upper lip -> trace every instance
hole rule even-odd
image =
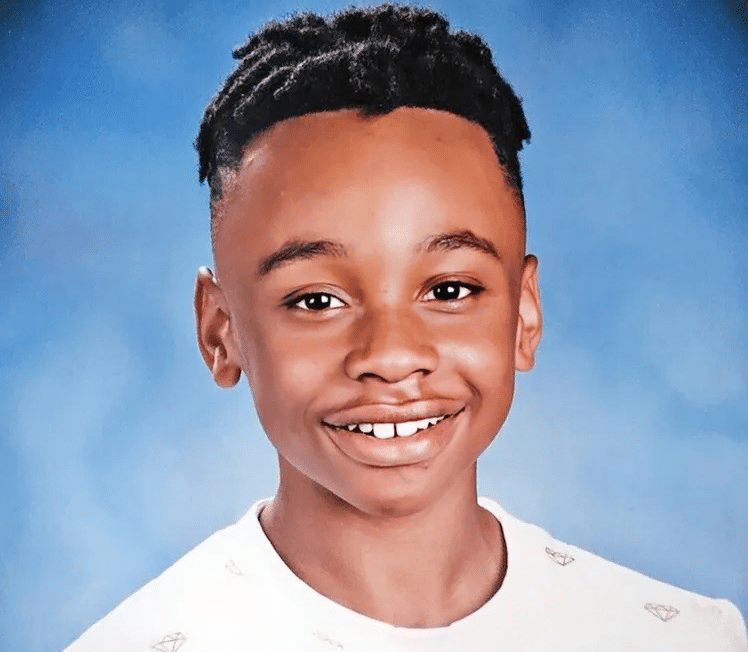
[[[430,399],[397,404],[379,403],[361,404],[333,412],[323,418],[322,422],[330,426],[341,427],[352,424],[371,423],[400,423],[419,420],[441,416],[450,416],[460,411],[465,406],[461,402],[449,399]]]

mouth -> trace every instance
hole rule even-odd
[[[367,435],[379,439],[386,439],[411,437],[417,433],[431,428],[446,419],[453,418],[463,410],[456,412],[431,416],[416,420],[384,422],[360,422],[340,424],[331,424],[323,421],[323,424],[336,430]]]
[[[322,426],[328,431],[334,444],[345,456],[366,467],[387,468],[400,468],[409,467],[423,469],[445,449],[459,430],[458,426],[460,415],[468,408],[463,402],[450,399],[430,399],[401,404],[371,403],[348,408],[326,415],[322,421]]]

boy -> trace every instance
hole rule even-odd
[[[476,494],[476,459],[495,437],[511,408],[515,370],[531,370],[542,329],[535,256],[525,254],[525,216],[518,153],[530,135],[519,100],[495,69],[487,46],[474,35],[450,33],[446,21],[436,13],[404,6],[348,10],[329,20],[309,14],[267,26],[234,53],[241,62],[206,111],[197,141],[201,176],[211,187],[211,229],[216,273],[199,271],[195,299],[199,348],[218,385],[231,388],[246,374],[263,427],[278,453],[281,480],[275,498],[256,503],[241,521],[211,537],[92,628],[68,650],[236,651],[241,650],[661,650],[748,651],[744,623],[734,606],[667,586],[560,542]]]

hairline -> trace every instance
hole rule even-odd
[[[250,139],[245,145],[242,151],[242,155],[232,164],[226,164],[216,168],[214,175],[214,182],[210,184],[210,220],[211,246],[215,256],[215,248],[220,229],[221,217],[219,216],[221,203],[224,198],[227,182],[235,181],[243,165],[250,150],[263,138],[267,135],[278,125],[290,120],[318,114],[352,110],[356,112],[361,119],[366,120],[388,115],[399,108],[410,108],[444,112],[468,121],[480,128],[490,140],[496,163],[501,170],[506,186],[514,195],[519,204],[523,222],[522,226],[526,248],[527,227],[526,212],[524,194],[506,164],[501,161],[493,138],[484,125],[461,114],[446,110],[422,105],[416,106],[399,105],[385,111],[375,112],[364,106],[356,107],[343,107],[322,111],[316,111],[287,117],[273,123]]]

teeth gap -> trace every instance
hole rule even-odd
[[[342,426],[336,426],[337,429],[364,434],[374,437],[373,430],[373,425],[369,423],[370,424],[349,424]],[[417,421],[418,424],[425,422],[426,424],[424,427],[418,426],[416,432],[420,432],[433,426],[452,415],[445,415],[441,416],[423,419]],[[360,429],[362,425],[364,426],[364,430]],[[395,436],[399,436],[396,433]]]

